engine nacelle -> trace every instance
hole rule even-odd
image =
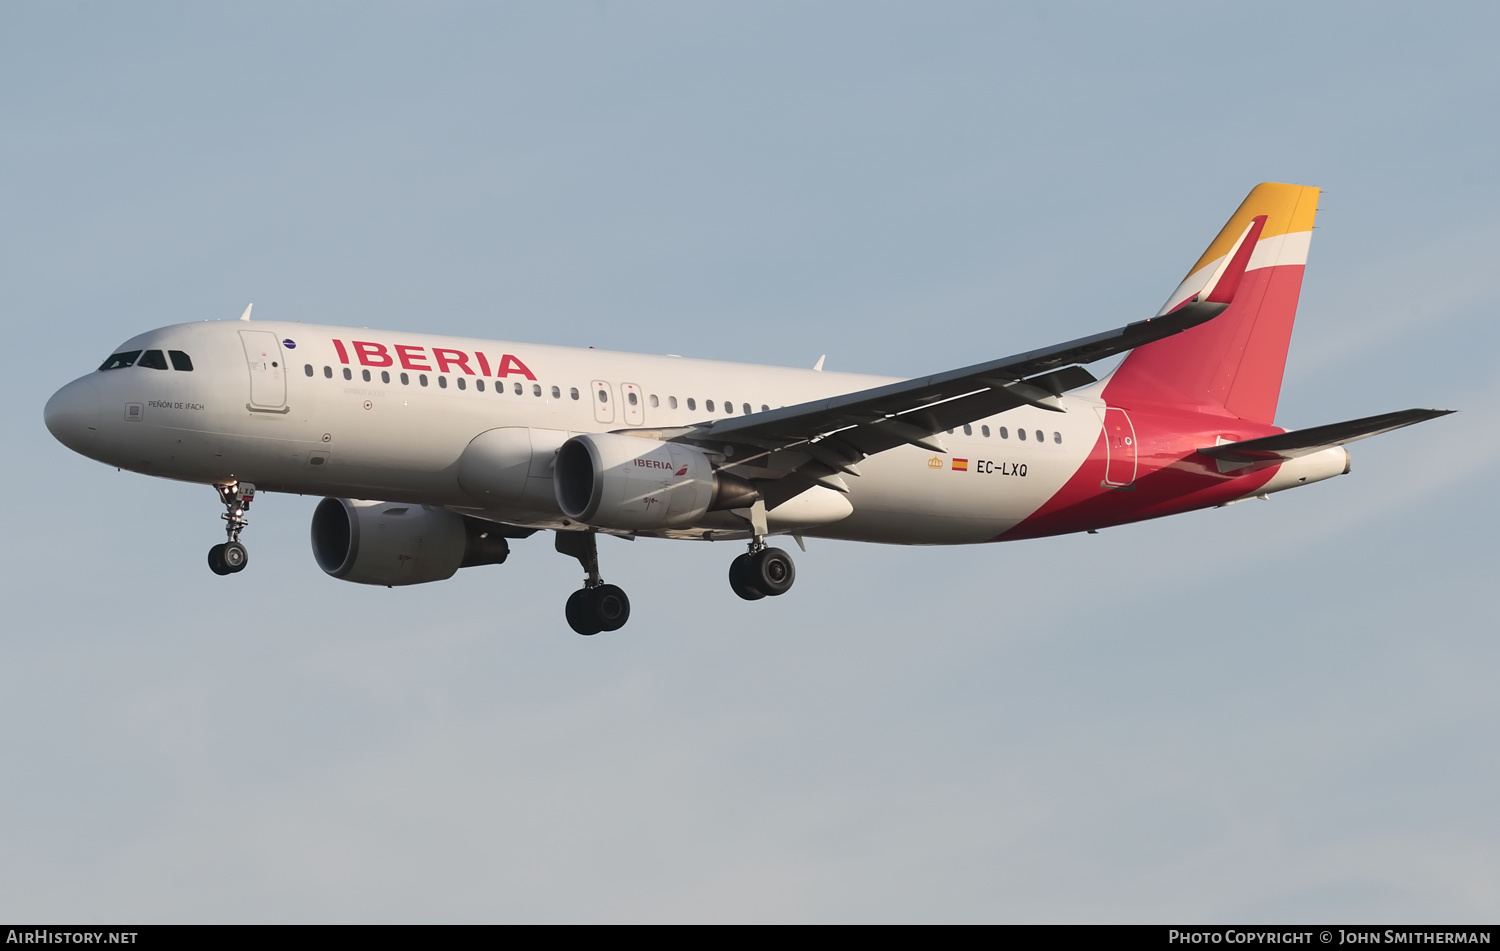
[[[509,554],[508,543],[497,526],[432,506],[360,500],[324,498],[315,509],[311,525],[312,548],[318,564],[329,576],[356,583],[395,586],[446,580],[461,567],[502,563]]]
[[[711,510],[751,505],[757,495],[747,481],[714,470],[710,456],[694,447],[641,437],[616,434],[586,434],[569,438],[558,451],[554,472],[554,489],[559,507],[566,516],[584,524],[619,530],[646,530],[690,527]]]

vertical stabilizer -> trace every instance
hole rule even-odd
[[[1316,188],[1267,182],[1254,188],[1161,309],[1164,315],[1201,294],[1210,300],[1228,292],[1233,299],[1224,313],[1202,325],[1133,350],[1109,378],[1104,394],[1110,405],[1168,404],[1266,423],[1273,423],[1320,191]],[[1214,287],[1237,252],[1243,253],[1246,239],[1255,241],[1245,272],[1235,288]]]

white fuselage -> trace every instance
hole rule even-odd
[[[462,338],[264,321],[213,321],[167,327],[131,338],[118,351],[178,351],[191,357],[192,371],[133,366],[91,373],[60,391],[48,413],[71,420],[64,443],[95,459],[151,475],[203,483],[252,482],[262,490],[426,503],[518,525],[542,528],[568,527],[552,495],[551,454],[572,434],[673,428],[822,399],[891,382],[883,377]],[[1100,438],[1103,404],[1092,386],[1063,398],[1064,413],[1021,407],[942,435],[949,456],[907,445],[869,457],[847,481],[850,512],[832,523],[804,527],[807,535],[907,544],[975,543],[994,539],[1038,509],[1081,467]],[[486,445],[520,446],[529,451],[509,472],[517,491],[498,495],[475,480],[477,437]],[[725,513],[701,531],[669,533],[689,537],[736,528]]]

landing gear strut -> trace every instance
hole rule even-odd
[[[239,540],[240,534],[248,524],[245,514],[254,498],[255,486],[249,483],[231,483],[214,485],[227,512],[221,516],[226,522],[227,542],[214,546],[209,550],[207,559],[210,568],[215,574],[226,575],[243,570],[248,563],[248,551]]]
[[[757,500],[751,510],[752,529],[754,533],[747,552],[734,559],[729,570],[730,586],[741,599],[753,601],[769,596],[779,596],[789,590],[795,581],[795,566],[790,556],[782,549],[766,547],[765,538],[766,531],[764,503]]]
[[[558,552],[576,558],[585,570],[586,576],[584,587],[574,592],[566,602],[565,615],[569,625],[577,634],[588,636],[620,629],[628,621],[630,610],[629,600],[624,591],[617,586],[603,583],[599,575],[596,539],[597,533],[591,530],[582,532],[556,531],[555,546]]]

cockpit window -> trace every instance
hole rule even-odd
[[[128,367],[132,366],[141,354],[140,350],[117,353],[108,358],[98,369],[104,371]]]
[[[153,349],[145,351],[137,362],[138,366],[144,367],[157,370],[168,370],[165,354],[161,350]]]
[[[175,350],[169,350],[168,352],[173,368],[179,371],[193,371],[193,365],[190,356],[183,351]]]

